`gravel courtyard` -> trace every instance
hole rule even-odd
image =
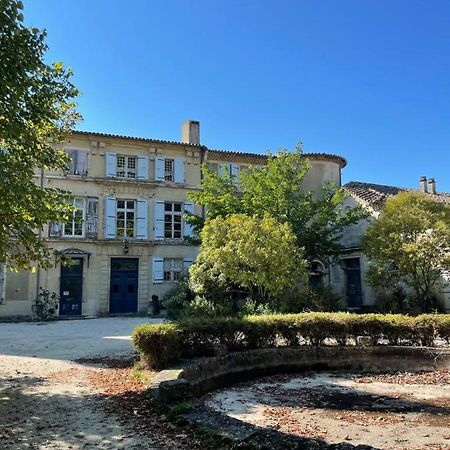
[[[74,362],[80,358],[101,357],[118,357],[131,356],[133,352],[130,336],[134,327],[139,323],[160,321],[159,319],[137,318],[103,318],[99,319],[62,321],[45,323],[0,323],[0,440],[2,450],[43,449],[145,449],[156,448],[150,438],[129,433],[113,415],[107,414],[99,406],[99,390],[87,383],[85,378],[95,370],[101,370]]]
[[[349,443],[356,445],[368,445],[372,448],[391,450],[450,450],[450,371],[438,371],[424,373],[404,373],[369,375],[341,373],[320,373],[308,375],[278,375],[238,385],[211,393],[202,400],[206,408],[254,426],[277,430],[283,433],[321,440],[328,444]]]

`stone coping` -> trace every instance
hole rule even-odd
[[[155,375],[149,388],[152,394],[162,402],[167,404],[180,402],[191,398],[200,396],[214,390],[232,385],[239,382],[279,373],[288,373],[312,370],[333,370],[369,372],[416,371],[427,371],[441,369],[450,369],[450,348],[392,346],[352,347],[328,346],[324,347],[307,346],[303,347],[283,347],[245,351],[219,356],[187,361],[184,367],[164,370]]]

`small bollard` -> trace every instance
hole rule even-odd
[[[152,295],[152,301],[153,315],[156,316],[160,314],[161,308],[159,300],[159,297],[156,295]]]

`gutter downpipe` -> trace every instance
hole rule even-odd
[[[41,266],[37,265],[36,276],[36,289],[35,300],[36,304],[39,298],[40,276],[41,275],[40,271],[40,267]],[[40,188],[43,188],[44,184],[44,170],[45,169],[41,168],[40,173]],[[38,237],[41,238],[42,236],[42,231],[41,227],[38,231]]]

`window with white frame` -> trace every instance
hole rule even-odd
[[[167,238],[178,239],[182,238],[182,203],[164,202],[164,237]]]
[[[172,159],[167,159],[167,157],[164,161],[164,179],[167,181],[174,181],[174,160]]]
[[[136,178],[137,162],[137,157],[135,156],[117,155],[117,169],[116,176],[122,178],[129,178],[134,179]]]
[[[116,233],[117,237],[130,238],[135,237],[135,220],[136,216],[135,211],[135,200],[117,200],[116,217]]]
[[[75,198],[72,200],[72,204],[75,209],[69,213],[69,220],[63,224],[62,229],[62,235],[66,237],[83,237],[85,230],[85,226],[84,228],[86,209],[85,211],[85,198]]]
[[[177,258],[165,258],[163,263],[164,271],[164,281],[176,282],[180,280],[183,267],[183,259]]]

